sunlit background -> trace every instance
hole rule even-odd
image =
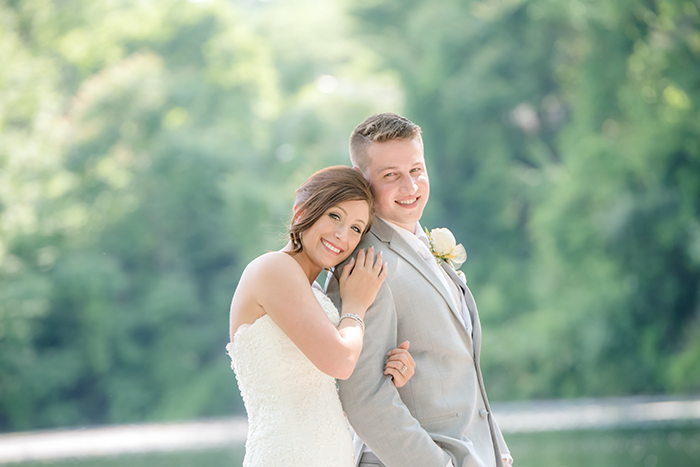
[[[102,426],[227,419],[245,414],[224,347],[228,340],[228,306],[242,269],[255,256],[281,247],[295,188],[313,172],[328,165],[350,164],[346,145],[353,126],[375,112],[401,112],[422,127],[432,190],[423,225],[450,228],[469,254],[462,269],[477,300],[484,333],[482,364],[489,397],[504,415],[519,413],[536,418],[542,400],[578,405],[583,401],[700,401],[700,6],[690,0],[209,0],[0,0],[0,431],[6,433]],[[700,412],[677,420],[591,425],[510,432],[511,449],[520,467],[697,465],[700,461]],[[240,465],[241,438],[233,436],[231,449],[178,452],[163,458],[94,459],[66,465]]]

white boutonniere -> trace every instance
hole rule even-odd
[[[458,270],[467,258],[467,254],[465,249],[461,244],[457,244],[454,236],[449,229],[443,228],[432,229],[429,233],[426,227],[425,231],[428,238],[431,252],[438,262],[443,261],[447,262],[450,266],[454,268],[458,276],[466,283],[466,279],[463,272]]]

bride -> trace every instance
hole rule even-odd
[[[287,245],[281,251],[267,253],[252,261],[246,268],[235,291],[230,312],[231,341],[227,347],[248,415],[249,425],[244,467],[281,466],[354,466],[352,440],[336,390],[335,378],[346,379],[351,375],[361,352],[364,327],[363,318],[386,276],[387,268],[380,252],[361,250],[343,271],[339,279],[342,304],[340,314],[315,281],[324,269],[332,268],[348,257],[372,225],[374,204],[369,185],[358,171],[340,165],[321,170],[310,177],[297,191]],[[392,378],[397,387],[403,386],[413,374],[415,366],[406,342],[390,352],[383,373]]]

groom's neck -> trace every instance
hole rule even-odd
[[[376,217],[393,226],[399,228],[403,229],[409,232],[414,235],[416,235],[416,231],[417,227],[415,222],[411,224],[406,225],[393,222],[389,220],[383,218],[379,216],[376,216]]]

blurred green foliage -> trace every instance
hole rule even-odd
[[[393,0],[355,9],[371,41],[391,67],[398,70],[407,97],[406,114],[423,125],[433,184],[432,219],[458,231],[471,256],[464,268],[480,305],[484,329],[484,368],[492,398],[599,396],[700,390],[700,140],[700,21],[697,5],[688,1],[536,1],[426,2]]]
[[[315,170],[331,164],[346,163],[347,129],[365,116],[398,100],[391,80],[376,80],[370,64],[353,64],[352,56],[324,56],[325,46],[341,47],[347,40],[341,31],[305,29],[286,33],[266,17],[288,18],[289,6],[254,7],[223,2],[193,3],[182,1],[37,1],[0,2],[0,41],[4,63],[0,72],[0,429],[7,430],[222,415],[243,410],[224,348],[228,340],[227,309],[239,275],[247,262],[264,251],[278,248],[296,186]],[[349,66],[358,73],[347,86],[367,90],[365,97],[322,93],[314,82],[319,72],[330,74]],[[293,46],[306,64],[286,53]],[[327,7],[327,16],[338,15],[340,9]],[[364,81],[362,68],[374,79]],[[325,44],[317,34],[328,34]]]
[[[227,307],[242,269],[256,255],[280,247],[295,188],[317,168],[349,162],[346,145],[350,130],[368,115],[387,110],[401,112],[423,127],[433,193],[423,224],[450,227],[470,255],[463,268],[479,303],[484,332],[483,368],[492,400],[700,391],[700,15],[691,1],[480,0],[290,1],[285,2],[150,0],[90,1],[0,0],[0,301],[0,430],[217,416],[243,411],[223,347],[228,340]]]

